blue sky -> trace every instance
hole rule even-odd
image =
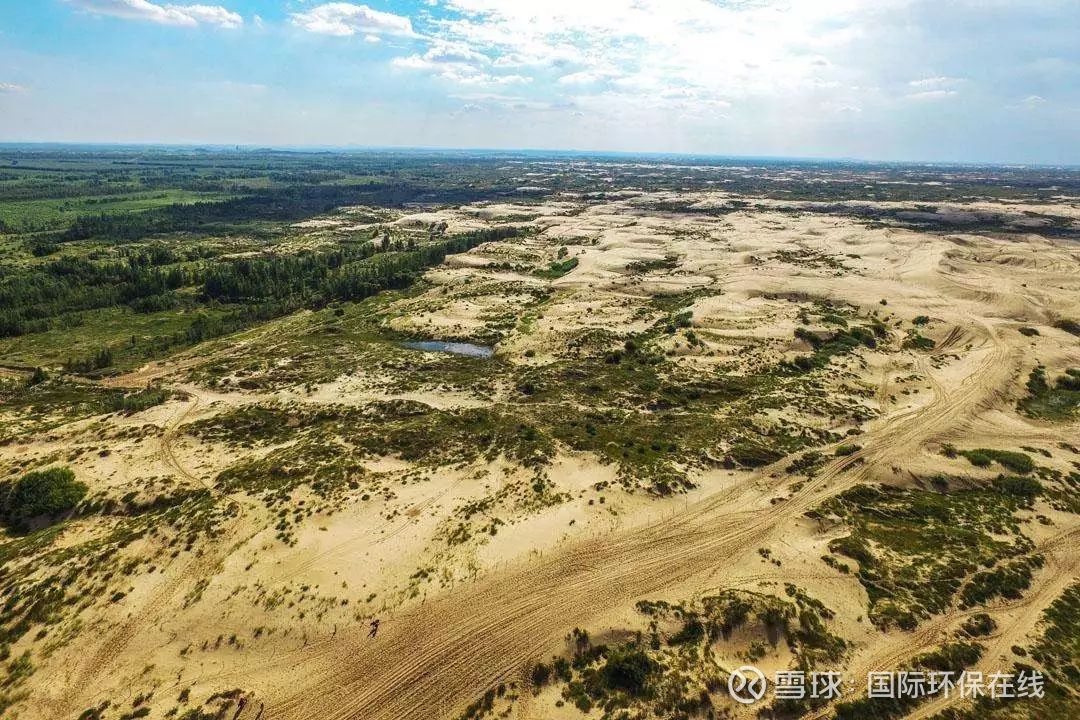
[[[1076,0],[412,0],[370,0],[366,3],[271,0],[0,0],[0,141],[64,141],[586,149],[882,159],[1080,164],[1080,3]]]

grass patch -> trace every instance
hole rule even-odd
[[[1043,487],[1036,481],[1028,478],[1003,476],[987,487],[946,493],[860,485],[840,495],[809,514],[823,521],[843,520],[852,527],[850,535],[830,543],[831,552],[859,562],[857,576],[869,595],[869,619],[880,628],[914,629],[920,620],[948,609],[956,597],[968,606],[983,603],[995,597],[1015,597],[1030,585],[1032,571],[1042,563],[1030,554],[1032,542],[1020,532],[1015,512],[1030,508]]]
[[[970,706],[950,709],[941,715],[942,720],[1041,720],[1045,718],[1080,718],[1080,609],[1080,584],[1073,584],[1045,610],[1041,619],[1039,638],[1026,650],[1015,649],[1036,661],[1045,678],[1043,698],[998,698],[980,697]],[[1024,662],[1016,662],[1012,671],[1018,673],[1030,673],[1034,668]]]
[[[0,418],[0,443],[7,443],[28,435],[44,432],[74,420],[114,412],[129,414],[161,404],[168,398],[168,391],[154,387],[133,391],[61,379],[49,379],[30,385],[20,380],[0,381],[0,399],[5,411]]]
[[[745,591],[726,590],[691,602],[641,601],[635,606],[648,623],[647,628],[629,634],[633,638],[614,645],[594,644],[586,631],[576,630],[566,639],[573,653],[535,666],[532,674],[536,690],[552,682],[560,684],[563,701],[586,713],[595,711],[603,718],[675,718],[712,717],[721,711],[710,696],[726,682],[726,674],[715,653],[719,646],[726,653],[737,653],[749,662],[782,643],[793,654],[792,666],[805,671],[840,661],[848,652],[847,643],[828,629],[834,613],[794,585],[786,585],[783,598]],[[753,638],[750,650],[740,651],[727,642],[737,630],[742,638]],[[787,704],[783,710],[789,714],[812,707],[808,704]]]
[[[1023,452],[1006,451],[980,448],[978,449],[958,451],[958,454],[964,457],[975,466],[982,468],[986,468],[996,463],[1011,471],[1025,474],[1033,472],[1036,466],[1032,458]]]
[[[1080,415],[1080,368],[1069,368],[1052,383],[1047,379],[1046,370],[1042,365],[1032,370],[1026,385],[1028,395],[1018,402],[1018,409],[1030,417],[1053,421],[1065,421]]]
[[[905,716],[924,702],[926,698],[897,694],[896,697],[865,697],[853,701],[838,703],[835,715],[836,720],[888,720]],[[942,645],[937,650],[917,656],[910,665],[911,669],[928,673],[933,672],[947,672],[957,674],[979,661],[985,649],[977,643],[965,640],[961,640]]]
[[[575,269],[579,265],[579,261],[576,257],[562,260],[552,261],[547,268],[532,271],[535,276],[546,279],[553,280],[563,277]]]

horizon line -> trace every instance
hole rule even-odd
[[[784,155],[756,154],[731,154],[708,152],[553,148],[503,148],[413,145],[311,144],[281,144],[205,142],[113,141],[22,141],[2,140],[0,149],[19,148],[115,148],[178,149],[252,152],[321,153],[375,152],[404,153],[424,152],[454,154],[517,154],[594,157],[685,158],[728,160],[760,160],[778,162],[811,163],[815,162],[878,165],[892,164],[901,165],[953,167],[995,167],[1019,169],[1043,169],[1080,170],[1080,163],[1019,162],[978,160],[876,159],[846,156]]]

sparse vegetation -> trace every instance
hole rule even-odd
[[[912,630],[922,618],[944,611],[956,597],[966,606],[978,605],[996,597],[1016,598],[1029,587],[1033,570],[1041,566],[1043,560],[1031,551],[1031,541],[1021,533],[1015,512],[1030,507],[1043,490],[1039,482],[1025,478],[1002,476],[985,488],[939,492],[881,487],[859,486],[844,493],[810,514],[822,520],[843,520],[851,525],[851,534],[830,544],[832,552],[858,562],[857,576],[866,589],[869,599],[869,619],[882,628],[894,625]]]
[[[1080,368],[1070,368],[1053,383],[1048,380],[1045,367],[1039,366],[1032,370],[1026,385],[1028,395],[1019,402],[1018,408],[1028,416],[1054,421],[1066,420],[1080,415]]]
[[[1047,577],[1059,581],[1079,505],[1080,454],[1070,436],[1080,371],[1066,367],[1068,320],[1023,327],[976,286],[1008,273],[1033,284],[1043,267],[1070,268],[1076,260],[1056,242],[1038,245],[1038,264],[1027,236],[1078,237],[1074,222],[1044,209],[1077,186],[1069,171],[766,163],[771,169],[700,158],[668,161],[428,153],[7,148],[0,151],[0,616],[0,715],[42,714],[34,694],[44,687],[87,720],[150,718],[213,720],[258,714],[251,695],[222,682],[216,671],[317,643],[320,657],[358,644],[376,617],[388,628],[352,659],[391,674],[406,655],[418,668],[415,706],[461,691],[456,674],[434,676],[417,646],[397,621],[415,611],[456,624],[478,658],[526,656],[567,632],[564,599],[591,614],[675,587],[688,600],[643,600],[629,626],[571,631],[561,652],[477,692],[464,719],[512,717],[519,696],[609,720],[685,720],[725,716],[727,671],[743,663],[796,670],[849,668],[851,642],[872,642],[876,629],[917,627],[935,614],[951,634],[936,651],[897,663],[918,668],[965,667],[1000,636],[1021,637],[1011,607]],[[992,717],[1036,709],[1047,717],[1074,716],[1068,596],[1053,605],[1034,644],[1012,650],[1028,662],[1060,668],[1046,703],[975,706]],[[1038,422],[1003,421],[1022,353],[1036,352],[1050,366],[1033,370],[1017,410]],[[915,707],[847,698],[840,717],[892,717]],[[822,707],[811,700],[772,703],[765,712],[791,718]],[[465,585],[481,593],[464,624],[451,596]],[[1044,307],[1070,307],[1067,292],[1054,282],[1039,290]],[[981,208],[955,238],[949,222],[960,202]],[[695,578],[730,578],[740,590],[693,587]],[[514,624],[499,620],[501,599],[516,607]],[[856,581],[866,591],[867,608],[852,606]],[[89,664],[120,672],[122,689]],[[821,600],[788,582],[805,577]],[[208,613],[230,626],[204,630]],[[511,582],[475,581],[494,571]]]

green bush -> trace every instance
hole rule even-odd
[[[1031,457],[1024,453],[980,448],[959,452],[970,462],[978,467],[989,467],[991,463],[996,462],[1007,469],[1020,473],[1031,473],[1036,467]]]
[[[27,387],[33,387],[41,384],[48,380],[48,376],[42,367],[35,367],[31,377],[27,379]]]
[[[15,482],[3,502],[2,517],[4,523],[16,529],[25,530],[31,521],[38,518],[52,519],[73,509],[86,496],[87,486],[75,480],[73,471],[66,467],[54,467],[43,470],[27,473]]]
[[[550,665],[540,662],[533,667],[531,674],[531,681],[534,688],[541,688],[548,684],[552,677],[553,673],[553,669]]]
[[[1066,370],[1066,374],[1060,377],[1057,381],[1056,385],[1059,390],[1064,390],[1076,392],[1080,390],[1080,369],[1076,368],[1070,368]]]
[[[543,269],[535,270],[533,274],[538,277],[552,280],[560,278],[572,271],[578,266],[579,262],[578,258],[567,258],[569,259],[551,262],[547,268]]]
[[[928,338],[913,330],[908,333],[902,344],[902,348],[905,349],[931,350],[935,348],[936,344],[932,339]]]
[[[997,624],[989,614],[985,613],[978,613],[966,620],[961,627],[961,632],[968,637],[978,637],[987,636],[993,633],[997,628]]]
[[[639,695],[646,689],[649,677],[655,672],[656,668],[655,664],[644,651],[634,647],[624,647],[611,652],[601,672],[607,686],[613,689],[623,690],[631,695]]]

